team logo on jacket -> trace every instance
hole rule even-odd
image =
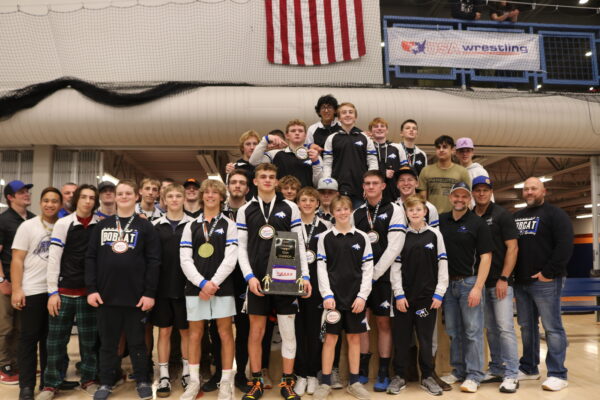
[[[421,160],[417,160],[416,159],[415,164],[420,165],[422,165],[422,161]]]
[[[286,216],[285,212],[281,211],[277,213],[276,212],[275,216],[282,219],[286,217]]]
[[[312,165],[312,161],[309,159],[303,162],[303,163],[309,166],[310,166]]]
[[[382,220],[386,220],[388,218],[388,214],[386,213],[384,213],[376,217],[379,219]]]
[[[356,250],[361,250],[361,246],[357,243],[358,244],[355,244],[351,247]]]
[[[526,235],[536,235],[539,226],[540,218],[538,217],[529,217],[525,218],[519,218],[514,220],[521,236]]]
[[[362,146],[364,145],[363,142],[359,141],[356,141],[354,144],[358,146]]]
[[[398,157],[393,153],[391,154],[389,154],[388,157],[390,159],[395,159]]]
[[[463,225],[461,226],[457,229],[457,232],[462,233],[466,233],[468,232],[468,228],[467,230],[466,226]]]
[[[387,301],[382,302],[379,306],[381,308],[388,309],[390,308],[390,304],[389,301],[385,300]]]
[[[433,250],[434,248],[434,247],[433,243],[429,242],[431,243],[427,243],[424,247],[428,249]]]
[[[214,234],[218,234],[220,235],[224,234],[224,229],[222,228],[218,228],[220,229],[216,229],[214,232]]]

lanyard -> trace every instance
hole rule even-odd
[[[388,155],[388,144],[386,143],[382,144],[377,144],[377,149],[378,159],[379,163],[386,163]],[[380,151],[381,147],[385,147],[385,156],[383,160],[381,160],[381,156]]]
[[[53,225],[46,224],[43,219],[42,216],[40,216],[40,220],[44,228],[48,234],[48,236],[50,236],[53,230]]]
[[[266,223],[268,224],[268,220],[272,212],[275,205],[275,202],[276,198],[274,197],[271,202],[269,207],[269,211],[268,214],[265,214],[264,209],[264,204],[260,196],[257,196],[260,207],[261,213],[262,213]]]
[[[129,219],[124,229],[122,230],[121,228],[120,219],[117,215],[116,218],[116,226],[118,233],[118,239],[119,241],[123,240],[124,231],[125,233],[129,228],[134,218],[135,214],[133,214]]]
[[[376,219],[381,202],[382,201],[379,201],[376,206],[374,212],[373,217],[370,215],[368,202],[365,203],[366,207],[366,209],[367,219],[371,230],[374,230],[374,222]]]
[[[413,151],[412,155],[409,153],[404,143],[402,143],[403,148],[405,152],[409,166],[413,167],[415,160],[416,156],[416,152],[414,148],[413,147]]]
[[[205,242],[208,243],[217,225],[218,220],[222,217],[222,213],[221,213],[212,219],[210,230],[207,229],[207,226],[210,226],[208,222],[204,220],[204,216],[202,216],[203,220],[203,225],[202,223],[204,238],[205,236]]]
[[[309,232],[307,237],[306,234],[306,229],[303,229],[302,231],[304,239],[306,249],[310,248],[309,247],[310,239],[311,241],[316,226],[318,221],[318,217],[315,215],[314,219],[311,225],[310,231]]]

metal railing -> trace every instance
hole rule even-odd
[[[471,21],[451,19],[393,16],[383,16],[382,26],[384,41],[384,62],[385,84],[392,84],[392,79],[448,80],[457,82],[464,87],[469,81],[526,84],[530,84],[534,90],[540,88],[542,84],[594,86],[600,84],[599,62],[600,46],[600,26],[500,22],[492,21]],[[458,30],[492,32],[529,33],[539,35],[541,70],[537,71],[489,70],[476,69],[389,65],[387,28],[392,27],[441,30]]]

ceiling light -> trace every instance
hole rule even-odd
[[[586,52],[585,55],[587,57],[591,57],[592,55],[592,51],[590,50]]]
[[[587,4],[589,1],[590,0],[579,0],[579,4]]]
[[[592,218],[593,214],[584,214],[576,216],[577,219],[579,219]]]
[[[101,176],[97,176],[97,180],[98,178],[99,182],[108,181],[116,185],[119,181],[119,179],[115,177],[110,174],[106,173],[105,173]]]
[[[542,84],[538,84],[537,87],[537,89],[541,89],[542,88]]]
[[[592,208],[592,204],[586,204],[588,205],[584,205],[584,208]],[[598,206],[599,207],[600,207],[600,203],[596,205]]]
[[[381,47],[385,47],[385,42],[381,42]]]
[[[222,178],[220,174],[207,174],[207,178],[209,179],[216,180],[223,182]]]
[[[7,208],[8,206],[9,205],[0,202],[0,208]]]
[[[594,91],[594,87],[589,87],[589,91]]]
[[[527,203],[518,203],[514,205],[514,208],[525,208],[527,205]]]

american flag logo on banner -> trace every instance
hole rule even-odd
[[[362,0],[265,0],[265,5],[267,29],[267,55],[269,62],[276,64],[313,66],[357,59],[366,54],[362,7]]]

